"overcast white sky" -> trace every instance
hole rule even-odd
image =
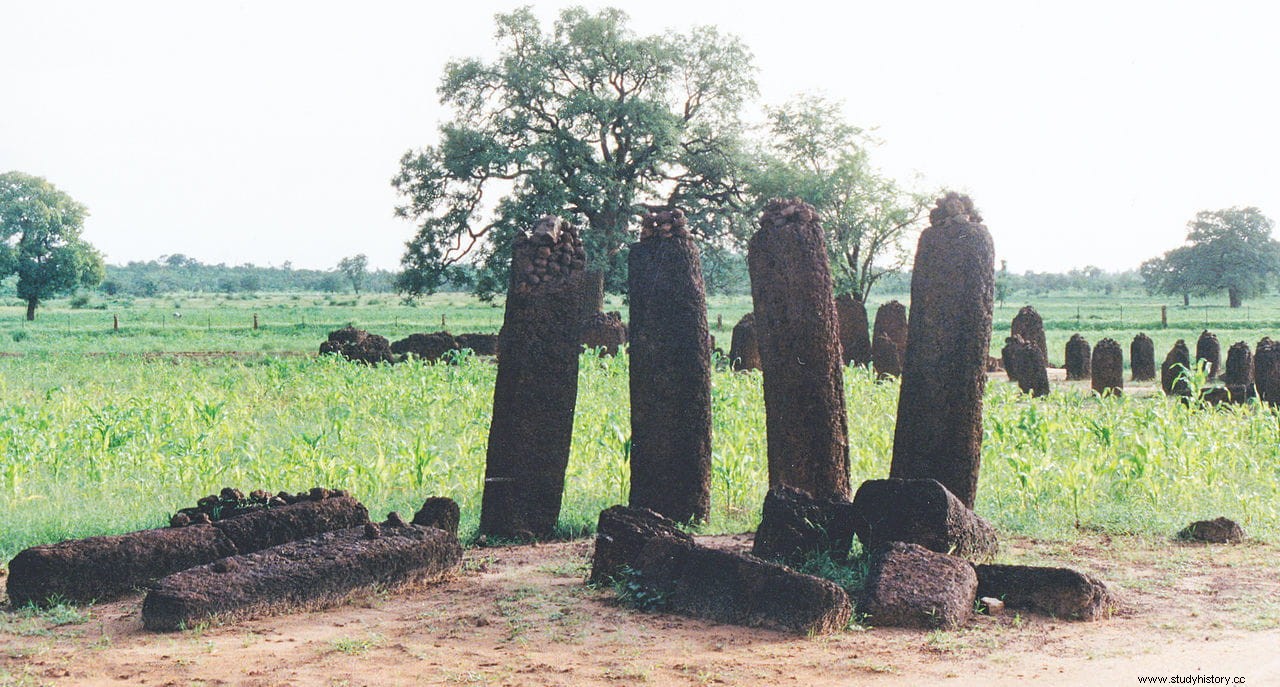
[[[755,53],[762,102],[779,103],[799,92],[822,92],[844,101],[851,122],[878,129],[885,143],[873,156],[884,170],[926,188],[951,187],[970,193],[984,213],[998,252],[1012,270],[1064,270],[1090,264],[1122,270],[1181,243],[1187,221],[1199,210],[1251,204],[1280,219],[1280,120],[1276,90],[1280,77],[1280,11],[1270,3],[1142,2],[1136,3],[700,2],[532,2],[548,24],[564,5],[622,6],[640,34],[709,23],[742,37]],[[444,112],[434,90],[449,58],[491,55],[492,15],[527,3],[474,0],[446,5],[427,2],[129,2],[0,0],[0,172],[15,169],[45,177],[91,209],[84,235],[116,263],[179,252],[210,262],[330,267],[347,254],[366,253],[375,266],[394,268],[414,227],[391,216],[398,199],[388,184],[405,150],[433,142]]]

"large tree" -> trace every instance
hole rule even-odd
[[[357,255],[344,258],[340,260],[337,266],[337,270],[346,276],[350,282],[356,295],[359,296],[361,287],[367,276],[367,270],[368,260],[366,254],[357,254]]]
[[[1140,272],[1149,291],[1160,293],[1181,294],[1186,304],[1191,294],[1227,293],[1230,307],[1239,308],[1245,299],[1260,295],[1273,277],[1280,273],[1280,243],[1271,237],[1276,223],[1254,207],[1199,212],[1189,224],[1185,245],[1143,263]]]
[[[877,281],[885,275],[903,268],[912,255],[913,239],[931,200],[927,195],[907,192],[891,179],[871,167],[867,150],[877,142],[865,131],[847,122],[839,104],[817,96],[804,96],[775,108],[767,108],[767,137],[750,186],[758,204],[777,196],[798,196],[816,208],[825,231],[837,293],[852,293],[864,301]]]
[[[80,288],[96,286],[104,276],[103,260],[97,250],[80,238],[87,209],[43,178],[12,171],[0,176],[0,277],[17,273],[17,296],[27,303],[26,318],[33,321],[39,301]]]
[[[437,144],[405,154],[393,184],[405,200],[396,212],[419,223],[417,233],[408,243],[398,287],[412,295],[428,293],[461,276],[460,266],[475,262],[475,289],[483,295],[504,291],[512,237],[546,213],[585,223],[584,241],[591,264],[605,271],[610,288],[624,289],[628,227],[650,204],[683,206],[703,236],[720,235],[741,217],[739,175],[743,160],[738,111],[755,90],[751,57],[741,42],[710,27],[638,37],[627,26],[627,15],[618,9],[565,9],[547,33],[529,7],[496,16],[498,56],[493,62],[469,59],[448,63],[439,90],[442,103],[452,108],[454,117],[440,127]]]

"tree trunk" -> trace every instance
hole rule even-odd
[[[1233,286],[1228,289],[1229,301],[1230,308],[1240,308],[1242,305],[1242,298],[1239,290]]]
[[[38,299],[34,298],[27,299],[26,321],[32,321],[35,319],[35,315],[38,302]]]
[[[1189,305],[1189,294],[1187,293],[1183,293],[1183,301],[1184,307],[1188,307]]]

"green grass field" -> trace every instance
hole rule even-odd
[[[172,319],[173,301],[138,302],[120,310],[122,332],[111,332],[111,310],[68,310],[51,303],[35,324],[24,324],[16,307],[0,313],[0,352],[24,354],[0,358],[0,559],[35,543],[162,525],[173,511],[225,486],[296,491],[316,485],[350,489],[379,516],[392,509],[408,514],[428,495],[449,495],[463,507],[464,535],[474,530],[478,515],[495,366],[486,360],[466,359],[459,365],[406,364],[371,368],[315,356],[274,355],[198,358],[134,355],[154,351],[229,351],[297,353],[314,351],[329,330],[349,322],[392,337],[437,328],[443,313],[450,331],[496,331],[502,310],[461,296],[437,296],[414,308],[383,295],[352,305],[326,305],[320,295],[240,301],[183,299],[181,321]],[[1224,515],[1241,521],[1251,536],[1280,540],[1280,424],[1275,411],[1259,405],[1216,409],[1185,406],[1160,397],[1097,399],[1079,385],[1059,387],[1048,398],[1029,400],[1003,380],[988,387],[984,462],[977,509],[1005,531],[1049,538],[1069,538],[1078,527],[1169,536],[1189,520]],[[562,528],[567,535],[587,531],[601,508],[626,500],[629,479],[623,451],[629,432],[627,361],[584,354]],[[714,377],[713,517],[706,531],[741,531],[754,527],[767,482],[760,375],[719,372]],[[1051,348],[1058,350],[1077,327],[1092,340],[1111,334],[1126,344],[1140,327],[1155,337],[1159,358],[1177,336],[1193,340],[1203,326],[1204,309],[1170,309],[1170,329],[1159,331],[1159,304],[1119,299],[1085,309],[1083,299],[1042,300]],[[855,368],[846,372],[853,482],[888,475],[898,388]],[[1224,345],[1280,331],[1280,300],[1254,305],[1248,313],[1209,310]],[[711,321],[723,317],[722,346],[749,298],[713,301]],[[1016,306],[998,309],[995,338],[1002,341]],[[252,313],[259,313],[262,329],[251,330]]]

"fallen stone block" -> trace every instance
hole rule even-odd
[[[854,535],[854,511],[851,503],[841,499],[816,499],[804,491],[783,485],[770,489],[765,498],[761,521],[754,538],[753,555],[766,560],[781,560],[793,565],[801,563],[806,555],[816,552],[827,552],[836,561],[846,561]]]
[[[368,520],[365,506],[349,496],[330,497],[328,490],[315,489],[315,500],[248,512],[209,523],[199,522],[191,525],[80,539],[24,549],[9,564],[8,594],[13,604],[46,604],[51,598],[79,604],[108,600],[144,586],[166,575],[239,553],[247,553],[328,531],[361,525]]]
[[[1048,614],[1058,618],[1090,621],[1107,617],[1114,611],[1115,601],[1103,583],[1092,576],[1066,568],[1011,565],[976,565],[975,569],[978,581],[978,596],[1002,599],[1008,608],[1029,610]]]
[[[1212,543],[1238,543],[1244,540],[1245,534],[1241,526],[1226,517],[1220,517],[1213,520],[1195,521],[1179,532],[1178,537],[1185,540]]]
[[[992,560],[998,549],[998,538],[994,527],[967,507],[938,481],[931,479],[883,479],[866,481],[859,488],[852,502],[854,528],[864,550],[870,551],[888,543],[897,541],[918,544],[937,553],[949,553],[962,558],[979,561]]]
[[[957,628],[971,617],[978,588],[978,580],[971,564],[958,558],[935,552],[912,543],[892,542],[871,552],[868,573],[859,610],[867,614],[871,624],[880,626],[933,628]]]
[[[600,513],[589,581],[593,584],[607,584],[619,575],[624,568],[634,568],[644,545],[655,538],[667,538],[692,544],[694,539],[688,534],[680,530],[675,522],[647,508],[635,508],[618,505],[608,508]]]
[[[7,591],[11,604],[18,606],[30,603],[44,605],[57,600],[80,604],[107,600],[127,593],[163,576],[237,553],[234,544],[221,530],[207,524],[178,528],[151,529],[119,535],[99,536],[32,547],[20,552],[9,564]]]
[[[445,497],[429,497],[413,517],[412,524],[427,527],[435,527],[457,536],[460,520],[460,508],[452,499]]]
[[[786,567],[741,554],[712,549],[670,537],[658,537],[647,542],[635,562],[630,582],[645,589],[649,598],[658,599],[657,608],[669,612],[711,620],[715,622],[752,627],[761,627],[800,634],[825,634],[843,629],[851,617],[852,607],[846,592],[831,581],[796,572]]]
[[[314,608],[341,602],[355,592],[376,585],[394,587],[439,580],[459,567],[463,553],[457,538],[440,529],[406,525],[394,526],[389,521],[381,526],[372,524],[327,533],[248,554],[229,557],[170,575],[156,582],[145,598],[142,611],[144,628],[153,631],[175,631],[208,621],[224,621],[271,614],[297,608]]]

